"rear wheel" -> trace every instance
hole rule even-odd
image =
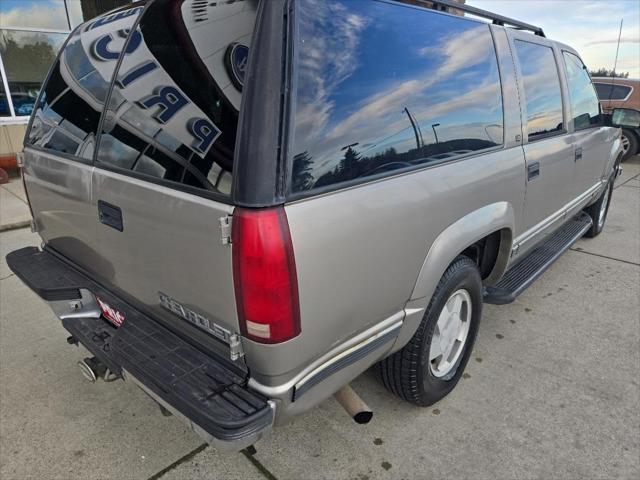
[[[592,218],[592,225],[585,235],[587,237],[592,238],[598,235],[602,232],[605,223],[609,208],[613,191],[614,181],[614,176],[609,181],[605,189],[597,201],[586,209],[586,213]]]
[[[448,268],[439,283],[418,329],[408,344],[403,348],[378,364],[378,372],[386,388],[405,400],[415,404],[425,406],[433,404],[447,395],[457,384],[471,353],[477,332],[482,310],[482,282],[478,266],[467,256],[459,256]]]

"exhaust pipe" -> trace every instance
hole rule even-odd
[[[103,364],[97,357],[90,357],[77,362],[77,364],[80,369],[83,376],[90,382],[94,383],[98,378],[102,378],[106,382],[110,382],[117,379],[119,377],[112,373],[105,364]]]
[[[357,424],[366,424],[372,419],[373,413],[372,411],[355,391],[347,384],[335,393],[334,397],[353,419]]]
[[[88,381],[93,383],[106,371],[106,367],[95,357],[87,358],[77,362],[82,374]]]

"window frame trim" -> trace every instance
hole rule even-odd
[[[289,98],[287,103],[286,134],[286,148],[282,149],[286,158],[286,181],[284,186],[286,203],[303,201],[303,200],[364,186],[384,180],[388,178],[416,173],[438,167],[445,164],[461,162],[482,155],[507,149],[506,144],[506,136],[504,90],[500,59],[494,34],[489,23],[472,18],[460,17],[449,13],[415,5],[396,2],[392,0],[376,0],[394,6],[399,6],[420,11],[428,14],[443,15],[463,21],[471,22],[480,25],[485,25],[488,30],[491,40],[500,90],[500,97],[502,116],[502,142],[498,145],[449,158],[442,159],[388,171],[373,175],[353,179],[297,192],[292,191],[292,176],[294,156],[290,154],[294,131],[294,123],[297,101],[298,61],[291,61],[293,68],[289,75]],[[300,42],[299,16],[297,11],[300,2],[294,2],[294,26],[290,50],[291,58],[297,60]]]

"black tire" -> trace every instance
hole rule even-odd
[[[607,186],[595,203],[586,208],[586,213],[592,218],[592,227],[585,233],[585,237],[592,238],[596,237],[602,232],[610,206],[613,193],[614,181],[614,177],[612,177],[607,184]],[[600,212],[605,201],[607,202],[605,207],[603,220],[600,223]]]
[[[442,399],[455,387],[460,378],[469,359],[477,333],[482,312],[483,290],[481,276],[477,265],[469,257],[459,255],[448,268],[441,279],[429,304],[417,331],[407,345],[397,352],[377,364],[378,374],[386,388],[401,398],[417,405],[428,406]],[[460,289],[467,290],[471,299],[471,317],[467,338],[457,362],[446,376],[438,378],[432,373],[428,359],[432,336],[441,311],[452,294]]]
[[[623,136],[627,138],[629,143],[629,147],[622,157],[622,161],[626,160],[637,153],[639,149],[639,142],[637,136],[632,132],[623,128]]]

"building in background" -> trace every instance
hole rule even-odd
[[[131,0],[0,0],[0,168],[10,168],[15,165],[15,153],[21,149],[27,123],[43,81],[61,46],[71,30],[81,23],[105,12],[131,2]]]

